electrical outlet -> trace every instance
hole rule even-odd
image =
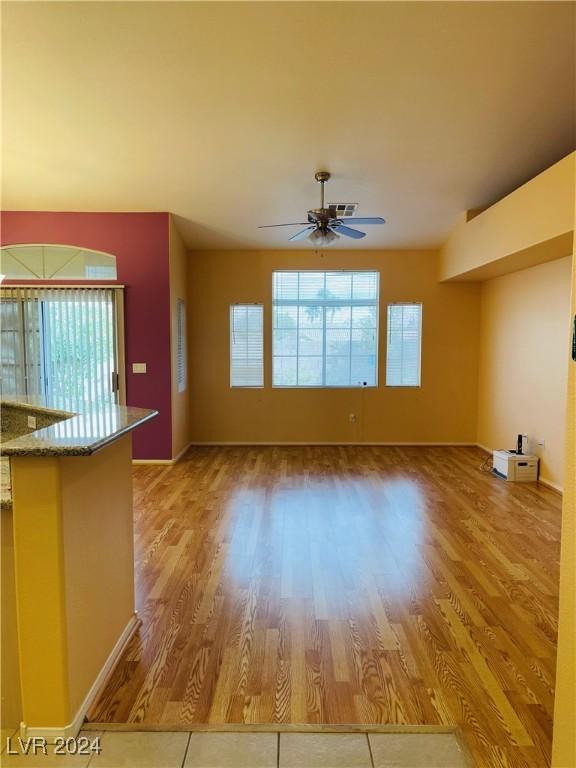
[[[349,422],[351,423],[355,423],[357,422],[357,418],[356,414],[352,413],[350,414],[349,415]]]
[[[31,428],[35,429],[36,427],[36,417],[34,416],[28,416],[27,419],[27,424],[29,428]]]

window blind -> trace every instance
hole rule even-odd
[[[231,305],[230,310],[230,387],[263,387],[263,305]]]
[[[0,290],[0,389],[3,395],[41,395],[67,409],[76,410],[85,401],[96,403],[112,403],[117,401],[118,379],[115,293],[118,288],[52,287],[5,287]]]
[[[379,273],[366,271],[302,272],[287,271],[273,273],[273,387],[357,387],[377,385],[377,370],[379,294]]]
[[[422,305],[418,303],[392,304],[388,306],[387,321],[387,343],[386,386],[420,386],[421,354],[421,333]]]
[[[186,342],[186,308],[184,300],[178,298],[176,307],[177,313],[177,383],[179,392],[185,392],[187,385],[187,365]]]

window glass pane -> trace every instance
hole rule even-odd
[[[232,387],[263,387],[263,305],[232,305],[230,309],[230,383]]]
[[[350,356],[350,345],[351,333],[350,329],[327,329],[326,334],[326,356],[341,356],[345,355]]]
[[[373,272],[333,271],[329,272],[308,271],[304,272],[275,272],[273,278],[273,386],[377,386],[378,321],[378,299],[379,273]]]
[[[274,295],[280,299],[291,300],[296,300],[298,297],[298,272],[276,272],[274,275]]]
[[[327,386],[347,386],[350,382],[350,356],[342,357],[331,356],[326,358],[326,382]]]
[[[373,306],[352,307],[352,326],[355,328],[365,328],[376,329],[377,325],[378,312],[377,307]]]
[[[330,306],[326,308],[326,328],[333,328],[340,327],[349,328],[351,324],[351,306]]]
[[[351,382],[356,386],[374,386],[376,382],[376,356],[353,356],[351,359]]]
[[[274,355],[297,355],[297,331],[295,330],[278,329],[274,336]]]
[[[298,316],[299,328],[314,328],[321,329],[323,326],[323,307],[316,305],[299,306]]]
[[[378,299],[378,273],[372,272],[358,272],[353,274],[352,279],[353,285],[352,294],[352,298],[356,300],[361,299]]]
[[[83,402],[111,403],[117,400],[117,372],[115,348],[116,327],[115,322],[115,291],[111,288],[52,288],[44,286],[23,288],[9,287],[2,288],[2,334],[1,347],[2,379],[1,386],[4,393],[14,388],[16,394],[42,394],[51,403],[68,410],[79,410]],[[13,329],[7,336],[6,325]]]
[[[298,306],[284,306],[276,307],[273,308],[273,318],[274,328],[287,328],[296,329],[298,324]]]
[[[386,382],[387,386],[420,386],[421,329],[421,318],[422,308],[420,304],[396,304],[388,306]]]
[[[336,272],[332,273],[326,273],[326,299],[345,299],[349,300],[351,298],[352,276],[349,272]]]
[[[105,279],[110,280],[117,279],[116,260],[115,256],[95,251],[85,250],[72,246],[44,245],[13,245],[0,248],[0,273],[11,279],[17,278],[52,280],[77,279],[92,280]]]
[[[274,381],[277,386],[296,386],[297,382],[297,357],[290,357],[274,356],[273,361],[273,377]]]
[[[367,329],[353,329],[351,333],[351,351],[352,355],[367,355],[374,354],[376,339],[376,334],[375,330]]]
[[[298,385],[303,386],[322,386],[322,357],[298,357]]]
[[[299,288],[298,297],[300,300],[323,299],[324,295],[324,291],[325,273],[321,272],[299,272]]]
[[[315,356],[322,355],[323,334],[322,330],[302,329],[299,331],[298,342],[298,354],[301,356]]]

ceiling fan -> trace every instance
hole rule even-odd
[[[363,239],[367,233],[347,226],[348,222],[358,225],[384,224],[385,220],[381,217],[372,217],[366,218],[354,217],[346,218],[346,225],[342,219],[338,217],[336,207],[332,206],[325,207],[324,194],[324,185],[330,178],[330,173],[326,171],[317,171],[314,178],[321,184],[321,202],[319,208],[308,210],[307,215],[308,222],[300,222],[283,224],[263,225],[258,228],[267,228],[289,226],[305,226],[305,228],[290,237],[289,241],[308,239],[316,245],[325,246],[342,235],[354,239]]]

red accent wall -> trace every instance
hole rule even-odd
[[[4,245],[25,244],[51,244],[72,245],[116,255],[118,283],[125,285],[125,329],[127,405],[157,409],[160,415],[133,432],[134,459],[171,459],[171,383],[169,253],[169,213],[85,213],[63,212],[1,212],[0,244]],[[147,362],[147,374],[131,374],[132,362]]]

